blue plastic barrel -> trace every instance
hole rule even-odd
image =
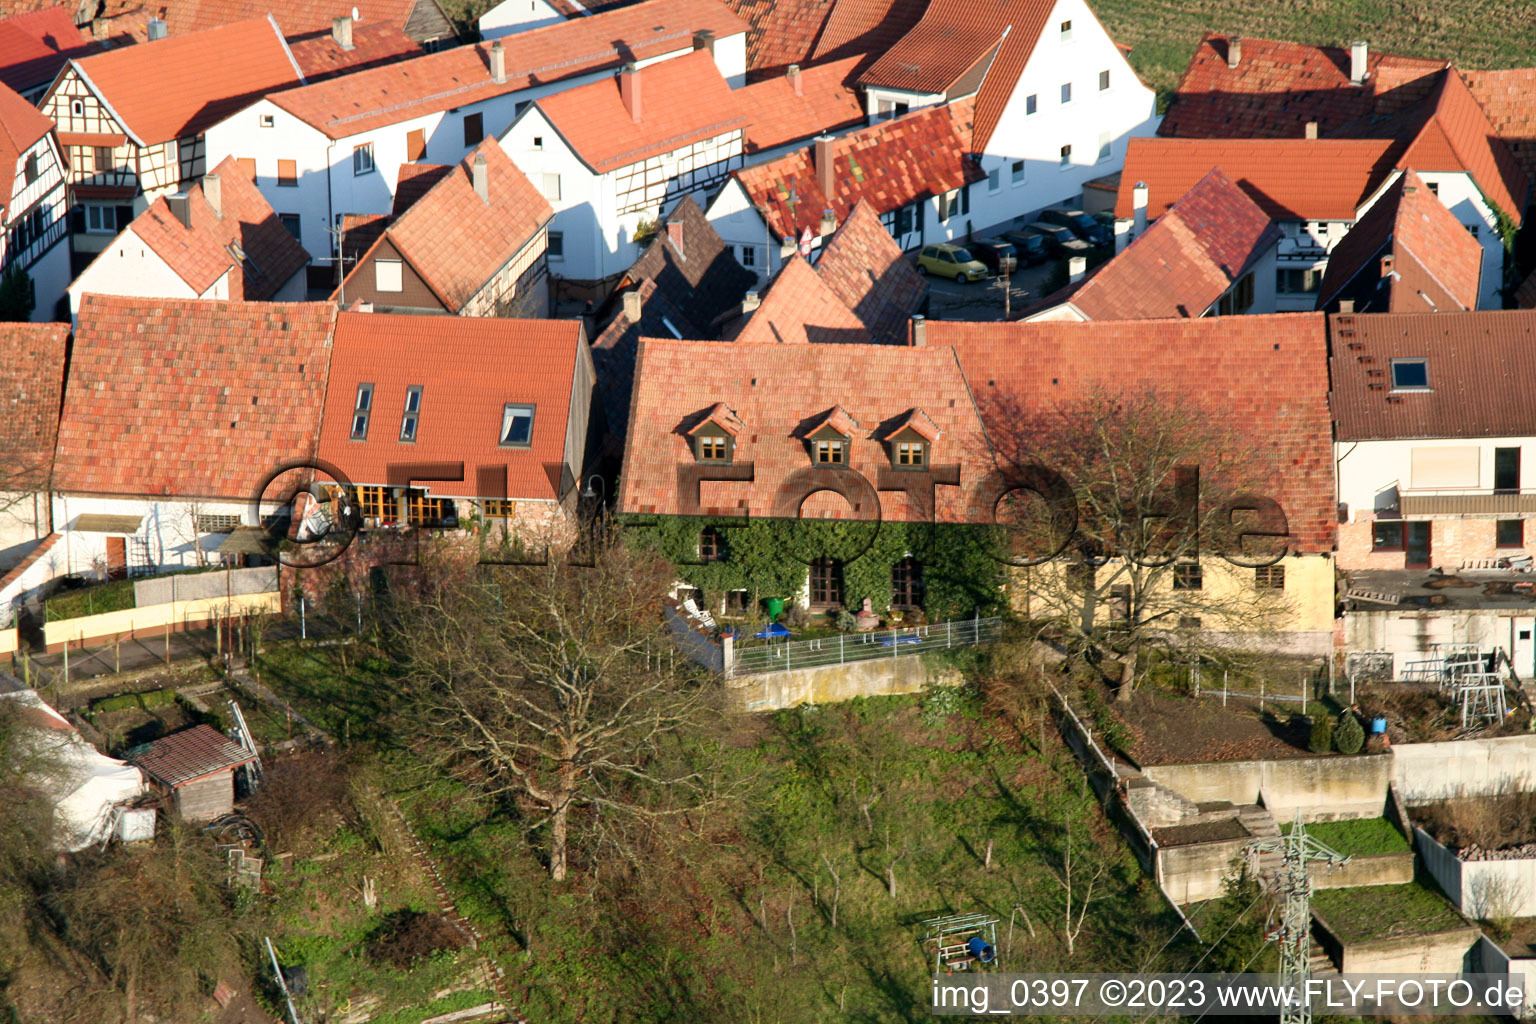
[[[1374,717],[1371,722],[1371,733],[1374,735],[1384,734],[1387,727],[1387,720],[1385,716],[1378,715]]]
[[[995,949],[978,936],[974,936],[967,943],[967,948],[971,955],[982,963],[991,963],[995,958]]]

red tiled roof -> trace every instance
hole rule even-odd
[[[803,258],[794,254],[784,265],[762,298],[760,306],[749,315],[732,340],[744,344],[867,343],[870,339],[869,330],[825,283]]]
[[[907,259],[868,203],[861,201],[823,246],[816,267],[816,275],[827,287],[864,325],[876,343],[906,344],[909,318],[921,308],[927,294],[927,284]]]
[[[343,312],[338,318],[319,452],[357,484],[388,484],[388,467],[401,463],[464,463],[464,482],[423,482],[435,496],[501,497],[483,481],[483,474],[506,467],[506,498],[552,500],[558,496],[576,363],[583,341],[580,321],[399,315]],[[521,450],[499,446],[504,408],[510,402],[536,405],[530,447]],[[372,413],[366,440],[351,441],[352,413],[359,383],[373,383]],[[408,387],[422,386],[416,442],[398,440]]]
[[[145,146],[194,135],[266,93],[297,84],[301,76],[276,25],[266,16],[226,26],[107,51],[72,62],[117,115],[123,127]]]
[[[1486,198],[1519,225],[1529,196],[1530,182],[1520,164],[1504,144],[1462,79],[1452,70],[1442,73],[1434,94],[1423,104],[1430,113],[1422,128],[1396,162],[1399,168],[1412,167],[1421,172],[1446,171],[1469,173]]]
[[[443,165],[416,163],[401,163],[398,173],[396,189],[393,198],[391,216],[398,217],[406,211],[454,169],[453,165]]]
[[[1160,135],[1196,138],[1262,137],[1267,138],[1302,138],[1307,121],[1316,121],[1325,135],[1350,122],[1393,111],[1428,94],[1425,78],[1448,64],[1444,61],[1368,52],[1366,85],[1350,85],[1350,52],[1345,49],[1250,37],[1241,39],[1241,61],[1236,69],[1227,67],[1228,38],[1208,34],[1197,47],[1159,130]]]
[[[18,492],[46,490],[53,461],[63,395],[68,324],[0,323],[0,468],[0,490]]]
[[[738,170],[735,174],[755,206],[768,209],[770,228],[777,238],[799,235],[803,228],[819,226],[823,209],[832,209],[841,223],[861,199],[868,202],[877,215],[986,177],[957,132],[951,111],[943,105],[924,109],[850,133],[833,141],[836,192],[830,197],[823,195],[814,166],[812,145],[771,161]]]
[[[1440,314],[1337,314],[1328,318],[1334,353],[1331,362],[1333,412],[1339,441],[1427,438],[1520,437],[1536,434],[1536,413],[1518,382],[1529,378],[1532,353],[1536,351],[1536,311],[1515,310]],[[1429,391],[1393,392],[1390,364],[1395,358],[1427,359]]]
[[[335,310],[331,303],[254,303],[84,295],[79,312],[55,460],[54,489],[70,493],[250,499],[275,463],[312,454],[317,440]]]
[[[1493,71],[1462,71],[1461,75],[1472,95],[1499,136],[1520,163],[1529,179],[1536,181],[1536,67]]]
[[[932,0],[919,22],[859,76],[861,84],[903,89],[923,93],[945,93],[971,68],[991,55],[1003,39],[1005,31],[1026,36],[1025,50],[1031,49],[1053,6],[1048,0]]]
[[[715,0],[650,0],[638,4],[502,37],[507,71],[506,82],[494,83],[489,72],[489,44],[462,46],[359,72],[269,97],[277,105],[336,140],[415,117],[521,91],[533,85],[584,75],[633,60],[645,60],[690,47],[695,32],[708,29],[720,37],[744,32],[745,25]]]
[[[549,222],[554,212],[547,201],[491,137],[485,138],[457,168],[453,168],[386,229],[384,234],[449,311],[458,311]],[[478,155],[486,157],[488,200],[482,200],[472,185],[472,167]]]
[[[991,418],[1016,415],[1021,407],[1049,411],[1066,397],[1099,388],[1133,392],[1153,391],[1162,397],[1208,411],[1212,417],[1240,429],[1247,440],[1271,455],[1266,490],[1286,512],[1293,550],[1308,553],[1332,551],[1336,527],[1326,334],[1323,315],[1310,313],[1172,320],[1071,323],[972,323],[933,321],[926,326],[928,346],[952,345],[983,417],[1005,437],[1010,425]]]
[[[1356,297],[1356,312],[1442,312],[1476,309],[1484,249],[1446,207],[1433,195],[1414,171],[1410,169],[1374,204],[1332,251],[1318,300],[1319,309],[1327,307],[1345,291]],[[1380,256],[1392,255],[1396,278],[1382,280]]]
[[[93,42],[75,26],[71,7],[59,5],[28,13],[15,14],[0,20],[0,83],[14,90],[26,90],[50,83],[60,69],[73,57],[85,55],[93,46]]]
[[[393,220],[393,216],[389,214],[343,214],[341,222],[342,238],[342,256],[348,266],[352,265],[373,246]]]
[[[379,22],[355,24],[353,30],[353,46],[350,50],[341,48],[334,40],[329,26],[299,35],[290,35],[287,39],[289,47],[307,82],[313,83],[368,68],[420,56],[423,49],[406,34],[400,25]]]
[[[746,129],[745,151],[751,155],[818,134],[864,123],[866,116],[862,99],[857,90],[844,84],[863,57],[855,56],[801,71],[801,93],[797,95],[787,75],[765,79],[735,92],[733,97],[750,122]]]
[[[1225,140],[1207,139],[1140,138],[1130,139],[1115,210],[1116,218],[1129,219],[1134,215],[1134,187],[1139,181],[1148,184],[1148,218],[1157,218],[1215,167],[1219,167],[1272,218],[1283,220],[1353,220],[1359,207],[1392,172],[1394,143],[1388,140],[1331,139]]]
[[[201,724],[171,734],[128,753],[128,759],[158,783],[174,788],[217,773],[230,770],[256,760],[256,756],[206,724]]]
[[[536,101],[536,105],[587,166],[602,173],[747,127],[748,120],[709,52],[700,50],[640,69],[641,117],[635,120],[622,101],[618,79],[602,80],[549,95]]]
[[[1080,285],[1068,301],[1090,320],[1119,320],[1201,316],[1280,236],[1279,228],[1219,167],[1210,172],[1131,244]]]
[[[296,34],[331,31],[332,18],[358,11],[354,29],[384,25],[403,30],[418,0],[350,0],[345,5],[316,0],[161,0],[163,15],[169,34],[173,36],[202,30],[271,14],[285,32]]]
[[[19,160],[38,141],[54,130],[54,122],[8,87],[0,84],[0,212],[9,205],[14,194],[14,180]]]
[[[310,261],[307,252],[285,227],[234,157],[228,157],[209,172],[219,177],[222,213],[216,212],[206,198],[201,184],[188,191],[189,228],[174,215],[165,197],[158,198],[128,227],[197,293],[205,292],[225,273],[233,270],[228,294],[232,300],[256,301],[269,299]]]
[[[723,0],[726,6],[746,23],[747,68],[753,72],[778,72],[793,63],[808,64],[818,37],[833,7],[844,0],[837,0],[831,5],[825,0]]]
[[[878,55],[887,51],[918,23],[924,12],[928,0],[836,0],[816,42],[813,59],[820,61],[852,55]]]
[[[960,486],[936,486],[937,520],[946,522],[979,520],[974,493],[991,466],[985,436],[952,351],[941,348],[767,344],[735,344],[722,357],[718,343],[645,339],[641,344],[618,506],[623,513],[679,513],[679,470],[695,464],[686,434],[715,404],[724,403],[743,423],[735,439],[733,464],[752,463],[755,471],[750,482],[702,484],[702,506],[755,517],[794,515],[796,510],[781,508],[780,485],[795,471],[812,467],[804,435],[810,422],[840,405],[858,425],[851,438],[849,465],[873,482],[890,461],[886,445],[877,440],[918,407],[926,411],[941,432],[932,449],[932,462],[939,466],[958,464]],[[923,520],[903,491],[879,491],[880,518],[887,521]],[[850,511],[840,498],[823,494],[806,501],[802,514],[811,519],[841,508],[841,518],[873,519],[873,509]]]

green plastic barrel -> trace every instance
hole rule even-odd
[[[785,604],[784,599],[776,598],[770,598],[765,601],[766,610],[770,619],[775,620],[783,613]]]

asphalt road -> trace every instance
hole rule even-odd
[[[982,321],[1003,319],[1005,308],[1001,278],[994,278],[961,285],[950,279],[928,275],[930,300],[929,315],[933,319]],[[1042,298],[1055,266],[1062,261],[1054,260],[1036,266],[1020,269],[1011,276],[1008,301],[1015,317],[1020,309]]]

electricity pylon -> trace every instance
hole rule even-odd
[[[1350,860],[1306,834],[1299,808],[1290,834],[1255,840],[1246,845],[1246,849],[1255,854],[1274,851],[1282,853],[1283,866],[1275,881],[1282,903],[1281,924],[1274,936],[1279,946],[1281,983],[1283,988],[1297,996],[1282,1006],[1280,1024],[1311,1024],[1311,1010],[1305,998],[1310,969],[1310,900],[1312,889],[1308,868],[1309,862],[1320,861],[1336,867]]]

